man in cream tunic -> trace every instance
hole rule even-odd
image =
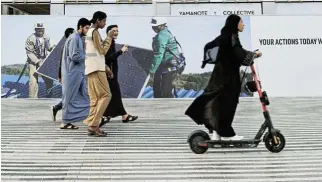
[[[95,12],[91,21],[93,25],[89,30],[86,35],[85,48],[86,53],[85,64],[85,75],[87,75],[88,92],[90,100],[90,109],[89,114],[87,118],[84,122],[88,127],[88,135],[90,136],[103,137],[107,136],[105,132],[100,130],[99,125],[101,121],[101,118],[111,99],[111,93],[107,79],[106,71],[111,78],[113,76],[112,72],[109,67],[105,66],[105,58],[104,56],[107,52],[109,50],[114,32],[109,33],[103,42],[98,29],[104,28],[106,24],[106,13],[99,11]]]

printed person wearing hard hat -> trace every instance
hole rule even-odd
[[[174,88],[173,83],[174,79],[178,76],[178,58],[182,55],[178,49],[178,43],[166,25],[167,22],[165,18],[161,17],[153,17],[150,23],[153,30],[157,33],[155,37],[153,37],[152,47],[154,54],[154,58],[150,69],[150,73],[153,74],[153,84],[154,98],[173,98],[172,89]]]
[[[25,46],[27,57],[27,61],[29,64],[29,98],[38,98],[38,75],[39,74],[35,73],[39,66],[41,65],[48,54],[48,50],[50,52],[53,48],[55,46],[50,46],[50,39],[44,34],[45,28],[43,23],[36,23],[34,27],[35,27],[35,33],[34,33],[28,37],[26,41]],[[45,77],[42,77],[46,85],[46,90],[48,91],[53,85],[53,80],[49,79]],[[50,93],[47,97],[51,97]]]

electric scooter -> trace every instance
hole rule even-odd
[[[233,141],[211,140],[209,135],[205,131],[201,130],[197,130],[191,133],[188,137],[187,143],[188,142],[191,150],[196,154],[202,154],[206,152],[210,148],[253,148],[257,147],[262,140],[261,139],[266,129],[268,129],[263,138],[263,142],[265,143],[265,146],[270,152],[277,153],[283,150],[285,146],[285,139],[280,130],[274,128],[273,125],[267,105],[268,106],[270,103],[266,91],[262,91],[261,84],[258,78],[255,67],[252,63],[250,67],[253,74],[254,81],[250,81],[246,83],[246,87],[249,91],[254,92],[258,91],[260,102],[261,102],[264,118],[265,119],[254,139],[248,139]],[[203,67],[207,61],[203,61]],[[256,57],[254,55],[252,62]]]

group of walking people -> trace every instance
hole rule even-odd
[[[53,116],[55,117],[57,112],[62,105],[63,112],[61,129],[77,129],[73,122],[83,121],[88,127],[88,135],[93,136],[106,136],[106,133],[100,129],[104,125],[113,117],[122,116],[124,122],[135,121],[138,117],[127,114],[122,103],[120,87],[117,78],[118,70],[117,57],[127,51],[127,45],[123,46],[121,50],[115,51],[115,40],[118,35],[118,29],[117,25],[112,25],[107,28],[107,37],[103,41],[98,30],[104,28],[106,24],[106,13],[99,11],[94,13],[92,20],[81,18],[78,23],[76,33],[71,29],[66,29],[65,36],[67,39],[64,47],[62,51],[61,68],[61,80],[63,92],[62,104],[53,107]],[[254,52],[245,50],[242,46],[239,39],[239,32],[243,32],[244,26],[242,19],[236,15],[230,15],[227,20],[218,37],[204,46],[204,53],[215,47],[219,47],[214,69],[208,84],[203,94],[196,98],[193,103],[189,106],[185,113],[198,124],[204,124],[212,135],[211,140],[242,140],[244,137],[236,134],[232,126],[241,90],[240,66],[250,66],[253,62],[253,57],[261,57],[261,52],[257,51]]]
[[[65,32],[66,41],[63,47],[61,56],[59,72],[59,80],[62,85],[62,101],[56,105],[52,107],[52,111],[53,119],[56,120],[56,114],[62,108],[62,120],[61,129],[79,129],[73,123],[83,121],[88,127],[88,136],[105,137],[107,133],[100,129],[113,118],[121,115],[123,123],[127,123],[138,119],[138,116],[129,115],[125,110],[122,102],[120,86],[117,79],[118,71],[117,57],[127,51],[127,45],[124,45],[120,50],[116,51],[115,46],[115,40],[118,36],[118,25],[112,25],[107,27],[105,40],[103,41],[98,29],[103,29],[106,25],[107,16],[104,12],[98,11],[93,14],[91,21],[85,18],[79,19],[76,32],[73,28],[67,28]]]

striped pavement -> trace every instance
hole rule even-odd
[[[107,138],[95,138],[86,136],[86,128],[82,123],[78,123],[80,129],[75,131],[59,130],[59,124],[51,121],[49,107],[60,100],[54,99],[41,99],[37,100],[21,99],[1,99],[1,181],[128,181],[154,181],[229,182],[267,182],[322,181],[322,98],[271,98],[270,109],[274,126],[280,130],[286,139],[286,145],[283,151],[279,153],[270,153],[261,142],[258,148],[246,149],[210,149],[204,154],[193,154],[186,142],[187,137],[192,131],[205,128],[196,124],[183,114],[192,99],[171,99],[123,100],[129,113],[139,115],[140,119],[133,123],[123,124],[119,118],[114,119],[103,129],[108,132]],[[254,137],[263,121],[263,117],[258,99],[254,98],[241,98],[234,124],[235,132],[248,138]]]

